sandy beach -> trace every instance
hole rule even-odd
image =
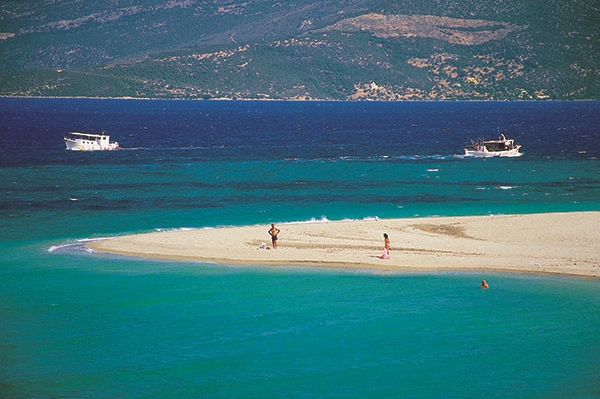
[[[87,245],[96,252],[148,258],[196,261],[235,265],[335,267],[397,271],[461,270],[555,274],[599,278],[600,274],[600,212],[576,212],[572,213],[557,213],[462,217],[439,217],[353,221],[285,223],[275,225],[281,230],[278,249],[271,249],[271,241],[268,232],[270,225],[179,230],[121,236],[92,242]],[[381,259],[384,244],[383,233],[387,233],[391,241],[390,259]],[[264,242],[270,249],[259,249]]]

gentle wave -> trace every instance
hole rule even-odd
[[[162,232],[181,231],[186,231],[197,230],[197,228],[183,227],[179,227],[181,228],[157,228],[153,230],[156,232]]]
[[[370,156],[366,157],[356,156],[326,157],[320,158],[303,158],[297,157],[289,158],[291,157],[285,158],[285,161],[302,162],[322,162],[326,161],[331,162],[379,162],[386,161],[384,162],[395,161],[418,161],[437,160],[435,161],[446,160],[465,159],[466,157],[460,154],[451,154],[443,155],[439,154],[431,155],[422,155],[416,154],[414,155],[397,155],[389,156],[391,155]]]
[[[93,250],[85,244],[109,238],[111,237],[105,237],[103,238],[93,238],[79,239],[73,242],[64,243],[64,244],[53,245],[48,248],[48,253],[55,253],[62,254],[66,253],[70,254],[77,253],[93,253]]]
[[[376,216],[369,216],[362,218],[358,219],[352,218],[346,218],[339,220],[330,220],[325,216],[321,216],[321,218],[316,218],[314,217],[307,220],[299,221],[286,222],[278,223],[283,225],[288,224],[305,224],[322,223],[326,223],[342,221],[342,222],[363,221],[378,221],[380,217]]]

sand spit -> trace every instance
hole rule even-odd
[[[270,248],[269,225],[179,230],[122,236],[91,242],[87,245],[96,252],[148,258],[197,261],[236,265],[335,267],[397,271],[461,270],[502,271],[600,277],[600,212],[574,212],[519,215],[414,218],[408,219],[380,219],[356,221],[314,222],[276,224],[281,230],[278,249],[259,249],[264,242]],[[382,259],[383,233],[387,233],[391,240],[390,259]]]

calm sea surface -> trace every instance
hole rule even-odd
[[[0,398],[283,398],[478,398],[482,396],[526,398],[600,398],[600,280],[491,273],[387,273],[290,268],[244,267],[131,259],[87,253],[80,243],[100,237],[171,229],[348,219],[562,212],[600,210],[600,102],[486,102],[400,103],[157,101],[67,99],[0,99]],[[479,137],[494,138],[501,132],[523,145],[523,157],[506,159],[464,159],[463,147]],[[121,144],[121,151],[83,153],[66,151],[61,137],[70,131],[102,132]],[[482,277],[492,285],[487,291],[477,289]]]

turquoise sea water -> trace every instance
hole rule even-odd
[[[288,268],[249,267],[142,260],[90,254],[79,244],[81,240],[154,230],[297,221],[429,216],[600,210],[600,103],[358,103],[222,102],[26,99],[4,99],[0,101],[0,363],[0,397],[230,398],[307,397],[322,398],[441,397],[600,398],[600,282],[594,279],[491,273],[389,273]],[[495,137],[500,129],[523,145],[523,157],[510,159],[466,159],[461,148],[480,136]],[[61,137],[70,130],[105,131],[125,149],[117,152],[77,153],[64,151]],[[492,285],[487,291],[477,289],[482,277]]]

